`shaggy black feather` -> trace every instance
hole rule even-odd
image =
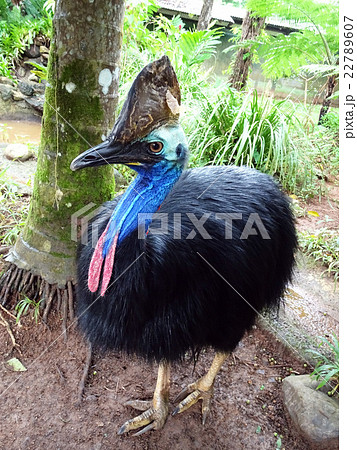
[[[277,306],[291,277],[297,243],[293,217],[288,200],[272,178],[253,169],[230,167],[208,167],[185,171],[163,203],[159,212],[169,216],[168,233],[155,235],[154,230],[162,225],[161,219],[154,219],[146,239],[139,239],[137,232],[132,233],[117,247],[111,283],[104,297],[91,293],[87,288],[88,269],[93,251],[92,245],[82,246],[79,252],[77,297],[79,324],[91,343],[104,349],[116,349],[139,355],[149,360],[178,360],[189,350],[196,352],[205,347],[212,347],[218,351],[228,352],[234,350],[243,335],[253,324],[258,312],[264,308]],[[107,210],[93,220],[89,230],[90,237],[93,227],[99,227],[99,237],[119,199],[104,204]],[[257,222],[247,229],[256,231],[243,240],[242,235],[251,213],[258,214],[270,239],[265,239],[261,234]],[[232,221],[232,239],[225,239],[227,222],[216,217],[216,213],[242,213],[242,219]],[[203,226],[212,239],[203,239],[186,213],[193,213],[199,220],[205,212],[208,217]],[[182,239],[177,239],[180,228]]]

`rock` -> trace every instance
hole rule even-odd
[[[10,86],[14,86],[14,81],[4,76],[0,76],[0,84],[8,85]]]
[[[34,88],[34,92],[37,93],[43,94],[45,91],[46,86],[46,82],[39,82],[41,83],[37,83],[32,87]]]
[[[329,397],[326,392],[316,389],[319,383],[308,375],[294,376],[293,375],[284,379],[282,384],[283,398],[285,407],[288,412],[293,423],[297,429],[316,449],[331,450],[338,449],[339,431],[339,408],[338,401],[334,398]]]
[[[12,97],[14,101],[20,101],[25,99],[25,95],[20,92],[21,91],[15,90],[14,90],[12,94]]]
[[[35,82],[37,83],[39,81],[39,77],[33,73],[31,73],[28,78],[28,81]]]
[[[34,92],[34,89],[32,85],[26,82],[22,81],[18,83],[18,88],[21,93],[27,96],[32,96]]]
[[[41,55],[46,54],[50,53],[49,52],[49,50],[46,46],[42,45],[40,47],[40,53]]]
[[[18,77],[21,78],[25,77],[26,75],[27,71],[24,66],[19,66],[16,71]]]
[[[36,58],[40,56],[40,48],[39,46],[35,44],[31,44],[28,48],[25,49],[24,54],[26,56],[30,58]]]
[[[33,154],[29,149],[27,145],[23,144],[9,144],[4,150],[4,155],[7,159],[12,160],[18,160],[23,162],[28,160],[29,159],[33,156]]]
[[[25,98],[26,103],[30,105],[32,107],[37,111],[41,113],[43,113],[44,97],[45,96],[39,96],[35,98]]]
[[[13,91],[13,89],[10,85],[4,84],[0,84],[0,94],[1,98],[5,101],[11,100]]]

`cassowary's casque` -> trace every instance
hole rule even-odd
[[[124,424],[118,432],[122,433],[145,426],[139,433],[163,427],[168,413],[169,363],[183,357],[187,351],[197,352],[203,347],[211,347],[217,352],[211,367],[205,376],[187,387],[179,396],[179,403],[173,413],[181,413],[202,398],[203,422],[209,411],[215,377],[228,354],[234,350],[245,332],[252,326],[258,312],[264,308],[277,305],[291,276],[296,245],[295,228],[288,201],[272,178],[253,169],[232,167],[208,167],[184,170],[188,157],[188,147],[185,135],[178,122],[180,106],[180,92],[176,76],[168,58],[164,57],[144,67],[134,82],[111,135],[106,141],[78,156],[71,164],[72,170],[112,163],[122,163],[136,170],[138,175],[123,195],[103,205],[103,209],[89,226],[89,242],[99,236],[94,249],[88,244],[79,250],[78,273],[78,323],[91,343],[103,349],[117,349],[159,362],[158,379],[152,402],[134,401],[127,403],[145,412]]]

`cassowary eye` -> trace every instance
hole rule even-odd
[[[151,142],[149,146],[150,151],[154,153],[160,153],[163,148],[163,144],[160,142]]]

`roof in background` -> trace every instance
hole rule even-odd
[[[157,2],[160,7],[160,12],[165,13],[174,13],[178,14],[184,18],[189,18],[193,20],[198,20],[203,4],[203,0],[157,0]],[[246,14],[246,9],[235,7],[232,5],[222,4],[220,0],[215,0],[213,5],[212,14],[212,19],[217,20],[219,25],[229,26],[242,23],[243,20]],[[267,25],[268,28],[272,28],[290,30],[300,28],[299,25],[276,18],[269,18]]]

